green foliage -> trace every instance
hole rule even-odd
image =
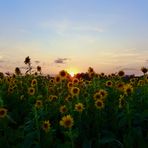
[[[132,78],[127,80],[125,77],[120,77],[116,76],[112,77],[103,76],[101,77],[95,76],[89,79],[81,78],[81,77],[77,79],[82,82],[71,85],[80,89],[80,95],[72,95],[70,90],[72,89],[66,85],[75,78],[66,78],[58,82],[50,82],[50,80],[55,78],[48,77],[41,75],[32,75],[30,70],[29,73],[24,76],[19,75],[15,77],[9,76],[4,76],[0,83],[0,108],[4,108],[8,110],[4,117],[0,115],[0,147],[6,146],[4,147],[21,148],[43,148],[50,147],[65,148],[76,147],[89,148],[93,147],[110,148],[136,148],[134,147],[143,148],[148,147],[148,81],[143,78],[133,78],[134,82],[130,83]],[[70,128],[61,127],[59,123],[62,117],[69,114],[70,114],[74,121],[74,125]],[[94,94],[101,90],[103,90],[107,93],[105,97],[101,96],[102,101],[104,104],[103,108],[95,107],[100,104],[95,104]],[[84,106],[84,110],[80,112],[74,108],[77,103],[82,103]],[[27,89],[31,87],[35,89],[35,93],[33,94],[29,93]],[[122,89],[118,89],[117,83],[125,83]],[[65,104],[66,111],[61,112],[60,107]],[[49,121],[50,125],[45,126],[43,125],[45,121]],[[107,86],[106,82],[111,81],[113,85]],[[38,84],[32,85],[32,80],[36,80]],[[127,92],[126,88],[130,86],[132,91]],[[69,94],[71,96],[71,100],[65,100]],[[143,81],[141,86],[138,82],[139,79]],[[37,100],[40,100],[41,104],[37,104]],[[51,97],[55,96],[55,98]]]

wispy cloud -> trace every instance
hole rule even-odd
[[[54,63],[59,64],[64,64],[70,59],[68,58],[59,58],[55,60],[54,59]]]
[[[90,22],[86,24],[87,23],[82,23],[72,22],[68,20],[61,20],[59,21],[48,21],[41,23],[41,27],[45,29],[51,29],[55,31],[57,33],[62,35],[62,33],[67,33],[76,32],[74,33],[83,32],[90,32],[88,33],[93,32],[91,33],[96,32],[104,32],[105,30],[105,29],[101,27],[97,24],[90,23]]]

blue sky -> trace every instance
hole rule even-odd
[[[0,71],[13,71],[16,66],[23,68],[25,66],[23,62],[26,56],[30,56],[34,67],[38,64],[41,65],[44,73],[56,73],[62,69],[76,69],[79,71],[87,71],[88,66],[92,66],[98,72],[104,72],[106,73],[115,72],[122,69],[129,73],[141,74],[140,69],[143,66],[147,66],[148,62],[148,16],[147,18],[148,10],[148,0],[12,0],[1,0],[0,3]],[[60,63],[56,61],[60,59]]]

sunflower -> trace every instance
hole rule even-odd
[[[42,107],[43,105],[43,104],[42,100],[36,100],[35,107],[38,109]]]
[[[37,80],[35,79],[34,78],[31,82],[31,87],[33,87],[37,85]]]
[[[68,82],[67,85],[68,88],[70,88],[74,85],[73,84],[72,82]]]
[[[103,109],[104,108],[104,104],[103,100],[99,99],[95,101],[95,105],[97,109]]]
[[[76,111],[81,112],[84,110],[84,105],[82,103],[79,103],[75,104],[75,109]]]
[[[72,127],[74,123],[73,117],[70,116],[72,115],[67,115],[63,117],[62,118],[59,123],[60,123],[60,125],[66,128],[72,128]]]
[[[99,92],[102,96],[102,98],[106,98],[107,94],[108,94],[106,90],[102,89],[100,89]]]
[[[35,88],[31,87],[29,87],[28,90],[28,94],[30,95],[34,95],[35,93]]]
[[[106,86],[111,87],[113,86],[113,82],[110,80],[109,79],[106,83]]]
[[[62,105],[60,108],[60,113],[62,113],[62,114],[68,111],[67,110],[67,109],[65,105]]]
[[[37,71],[40,72],[41,72],[41,66],[37,66]]]
[[[55,80],[52,78],[48,81],[52,84],[54,84]]]
[[[125,85],[124,86],[124,93],[127,95],[131,94],[133,92],[133,88],[132,85],[128,84],[127,84]]]
[[[141,70],[144,74],[146,74],[148,70],[146,67],[142,67]]]
[[[0,118],[4,118],[7,114],[7,109],[6,109],[2,107],[0,109]]]
[[[72,96],[70,95],[68,95],[65,99],[65,101],[69,102],[70,101],[72,100]]]
[[[49,121],[50,120],[45,120],[42,125],[42,129],[46,132],[48,132],[51,127],[51,125]]]
[[[11,93],[9,94],[13,93],[14,89],[14,87],[13,86],[9,86],[8,89],[8,93]]]
[[[16,75],[20,75],[21,73],[20,69],[17,67],[15,69],[15,73]]]
[[[75,78],[73,78],[72,83],[74,84],[78,84],[79,83],[79,79]]]
[[[72,87],[70,90],[70,91],[73,97],[74,96],[78,96],[80,92],[80,89],[77,87]]]
[[[56,101],[58,97],[55,95],[50,95],[48,99],[50,101]]]
[[[123,91],[124,85],[124,83],[122,82],[118,82],[116,85],[117,89],[121,91]]]
[[[118,73],[118,76],[123,77],[125,75],[124,71],[120,70]]]
[[[54,78],[56,83],[62,82],[61,81],[61,77],[58,75]]]
[[[124,107],[126,102],[124,96],[122,95],[120,95],[119,102],[119,108],[123,108]]]
[[[61,70],[59,73],[59,76],[63,79],[67,78],[67,72],[65,70]]]
[[[139,80],[137,86],[143,86],[144,84],[144,80]]]
[[[24,63],[26,64],[30,64],[30,57],[28,57],[30,56],[26,57]]]
[[[88,73],[94,73],[94,69],[91,67],[88,68]]]
[[[102,99],[102,95],[98,92],[96,92],[93,96],[94,100],[101,99]]]

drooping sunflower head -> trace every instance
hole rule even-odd
[[[94,69],[91,67],[88,68],[88,73],[94,73]]]
[[[50,130],[51,126],[50,122],[48,121],[50,120],[45,120],[42,124],[42,129],[46,132],[48,132]]]
[[[95,105],[97,109],[103,109],[104,108],[104,104],[103,100],[99,99],[95,101]]]
[[[75,104],[75,110],[78,112],[82,112],[84,109],[84,105],[82,103],[79,103]]]
[[[37,71],[40,72],[41,72],[41,66],[37,66]]]
[[[30,60],[31,61],[29,56],[28,55],[25,59],[24,63],[26,64],[30,64]]]
[[[21,73],[20,68],[16,67],[15,69],[15,73],[16,75],[20,75]]]
[[[4,118],[7,114],[7,109],[2,107],[0,107],[0,118]]]
[[[144,74],[146,74],[148,70],[146,67],[142,67],[141,70]]]
[[[60,125],[64,127],[65,128],[72,128],[72,127],[74,123],[73,117],[71,115],[67,115],[63,117],[62,118],[60,121]]]

